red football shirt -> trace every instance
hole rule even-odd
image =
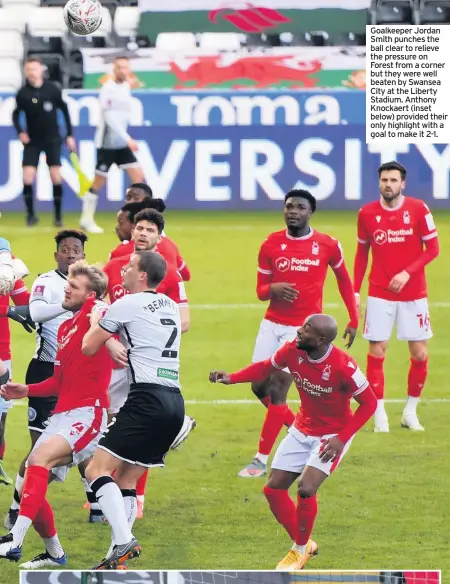
[[[258,271],[260,275],[267,277],[267,282],[273,283],[282,282],[289,283],[299,291],[297,298],[293,303],[281,299],[271,298],[265,318],[275,323],[291,326],[300,326],[308,315],[322,312],[323,298],[323,290],[329,265],[334,269],[341,266],[344,261],[342,250],[339,241],[325,234],[312,230],[305,236],[297,238],[292,237],[284,230],[270,234],[261,246],[258,258]]]
[[[154,249],[164,257],[168,263],[173,264],[175,268],[179,271],[184,281],[188,281],[190,278],[190,273],[189,269],[181,255],[177,246],[170,238],[163,236]],[[113,259],[132,254],[134,250],[134,241],[124,241],[111,251],[109,259]]]
[[[58,331],[58,347],[55,362],[54,376],[41,383],[29,385],[29,395],[39,397],[58,395],[58,399],[54,413],[59,413],[82,407],[91,407],[95,406],[107,408],[109,404],[108,390],[112,371],[112,360],[107,349],[104,345],[94,356],[86,356],[81,352],[83,338],[90,328],[89,314],[94,307],[106,312],[107,306],[102,302],[87,300],[80,311],[70,319],[62,323]]]
[[[102,270],[108,275],[108,293],[111,304],[119,298],[123,297],[128,291],[124,289],[123,285],[122,268],[130,262],[130,255],[113,259],[108,261]],[[184,306],[188,304],[184,283],[180,275],[172,265],[168,262],[166,276],[157,288],[157,292],[165,294],[180,306]]]
[[[332,345],[326,355],[319,360],[315,361],[310,359],[305,351],[297,350],[295,339],[283,345],[271,358],[272,365],[278,369],[288,368],[292,375],[301,399],[301,406],[296,416],[294,424],[299,431],[310,436],[319,436],[338,433],[346,426],[353,416],[350,406],[351,398],[360,394],[369,387],[368,381],[359,368],[355,360],[342,350]]]
[[[10,325],[9,320],[6,315],[10,302],[10,297],[16,306],[28,305],[30,295],[23,280],[20,279],[16,281],[14,288],[9,295],[0,296],[0,359],[5,360],[11,360],[11,344]]]
[[[404,270],[422,255],[424,247],[423,242],[437,237],[437,232],[431,212],[425,203],[421,200],[408,197],[404,197],[401,205],[394,209],[385,207],[380,200],[369,203],[361,208],[358,215],[357,228],[359,244],[369,244],[372,252],[372,265],[369,277],[369,296],[395,301],[413,301],[427,296],[425,267],[412,274],[408,282],[400,293],[391,292],[387,289],[392,277]]]

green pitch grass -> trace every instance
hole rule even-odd
[[[198,421],[198,427],[181,449],[168,455],[166,468],[152,470],[147,489],[144,519],[136,522],[134,531],[143,546],[142,557],[131,564],[133,569],[208,569],[212,570],[273,569],[291,546],[290,540],[271,514],[261,490],[266,479],[239,479],[236,473],[254,457],[264,413],[246,385],[229,388],[208,384],[208,372],[218,367],[231,371],[249,363],[264,307],[255,297],[256,258],[259,246],[267,234],[283,226],[281,213],[167,213],[167,233],[177,242],[192,271],[192,281],[186,285],[191,306],[191,331],[183,338],[181,377],[188,413]],[[409,361],[406,344],[392,340],[387,361],[387,392],[391,434],[373,434],[371,422],[360,432],[336,474],[325,483],[319,494],[319,516],[312,536],[320,544],[320,554],[308,567],[320,569],[442,569],[450,574],[450,554],[448,546],[449,450],[450,446],[448,377],[450,308],[450,214],[436,213],[435,218],[440,231],[441,255],[428,270],[434,338],[430,344],[430,372],[419,414],[425,433],[412,433],[399,427]],[[87,524],[83,490],[76,468],[63,485],[55,484],[49,488],[49,500],[54,508],[59,535],[69,558],[68,569],[88,569],[102,559],[109,545],[110,531],[107,525]],[[53,269],[54,232],[47,215],[35,229],[24,228],[22,216],[4,216],[0,221],[0,233],[11,240],[15,254],[23,259],[32,271],[28,285],[38,273]],[[28,446],[27,407],[19,403],[8,417],[5,467],[13,477]],[[355,248],[355,213],[317,213],[313,226],[340,238],[350,268]],[[21,382],[34,346],[34,338],[13,321],[13,378]],[[105,236],[91,236],[86,248],[89,261],[105,261],[111,248],[116,245],[113,215],[102,215],[97,220],[106,230]],[[326,286],[327,310],[337,317],[342,331],[347,319],[332,272]],[[18,567],[3,560],[0,564],[0,583],[6,584],[18,582]],[[24,562],[44,549],[32,528],[24,545]],[[12,488],[0,487],[0,505],[2,524],[12,496]],[[351,352],[365,369],[366,342],[359,337]],[[66,216],[66,225],[77,225],[76,216]],[[298,398],[291,388],[290,399]],[[250,400],[245,404],[230,400]]]

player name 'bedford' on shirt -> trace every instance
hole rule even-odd
[[[422,256],[424,242],[437,237],[437,231],[430,210],[423,201],[408,197],[404,197],[403,204],[396,208],[392,209],[386,207],[378,200],[368,204],[360,209],[358,217],[358,243],[363,244],[370,244],[372,252],[372,266],[369,277],[369,296],[394,301],[411,301],[425,298],[427,294],[425,271],[423,266],[410,274],[410,279],[400,293],[393,292],[388,290],[389,283],[394,276],[411,266]],[[355,290],[359,292],[360,283],[355,281]]]
[[[343,351],[331,344],[328,351],[321,359],[311,360],[305,351],[297,350],[295,339],[283,345],[271,358],[272,365],[278,369],[283,369],[287,367],[292,375],[301,399],[301,407],[295,418],[294,426],[302,433],[312,436],[320,436],[328,434],[340,433],[351,419],[353,415],[350,406],[350,399],[360,394],[369,387],[368,381],[357,365],[356,361]]]
[[[56,269],[48,272],[39,276],[33,284],[30,295],[30,305],[34,302],[39,301],[48,304],[60,304],[64,301],[65,290],[67,286],[67,277],[63,273]],[[54,362],[57,350],[57,337],[59,328],[61,324],[73,316],[73,312],[64,312],[64,313],[38,325],[36,331],[36,349],[33,358],[47,362]]]
[[[121,333],[121,338],[125,340],[128,349],[129,367],[128,374],[130,384],[156,384],[180,389],[179,379],[181,326],[181,322],[178,305],[167,296],[154,292],[146,291],[127,295],[113,303],[99,324],[105,330],[111,333]]]
[[[268,277],[267,283],[285,282],[294,286],[298,292],[297,299],[293,302],[287,302],[281,299],[272,298],[266,313],[265,318],[275,323],[290,326],[300,326],[306,317],[312,314],[322,312],[324,282],[326,278],[328,266],[338,268],[344,261],[341,247],[338,240],[312,229],[306,236],[295,238],[289,235],[286,230],[281,231],[270,234],[261,246],[258,258],[258,273]],[[257,282],[260,284],[261,276]]]

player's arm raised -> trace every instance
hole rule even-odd
[[[209,381],[212,383],[221,383],[226,385],[256,382],[262,381],[275,372],[286,367],[286,361],[285,356],[289,343],[285,343],[270,359],[254,363],[236,372],[229,374],[221,370],[216,370],[209,373]]]
[[[1,307],[2,309],[6,309],[5,313],[0,312],[0,316],[6,316],[22,325],[27,332],[32,333],[36,328],[34,323],[31,318],[29,308],[30,293],[22,279],[17,280],[13,290],[11,292],[11,298],[13,301],[15,306],[11,306]]]
[[[425,248],[422,253],[413,263],[408,266],[401,272],[395,275],[391,280],[389,284],[389,289],[394,292],[400,293],[413,274],[422,269],[432,261],[439,255],[439,246],[438,235],[432,215],[425,203],[423,203],[423,211],[419,226],[421,239],[424,242]]]
[[[360,292],[364,278],[367,269],[370,249],[370,238],[367,233],[364,226],[364,222],[361,209],[358,214],[357,225],[357,248],[354,261],[353,279],[353,283],[357,308],[359,313],[361,313],[361,307]]]
[[[344,332],[343,338],[348,339],[346,347],[350,348],[354,342],[359,322],[359,317],[353,285],[344,260],[342,249],[340,243],[336,240],[334,249],[330,261],[330,265],[335,275],[337,282],[339,291],[342,298],[348,311],[349,317],[349,322]]]
[[[38,323],[44,323],[66,312],[67,312],[62,306],[62,302],[58,303],[52,303],[51,283],[48,278],[42,277],[38,277],[33,284],[30,295],[30,299],[29,308],[32,321]]]

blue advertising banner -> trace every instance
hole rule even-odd
[[[144,170],[146,179],[158,197],[162,197],[172,209],[238,210],[279,209],[285,193],[293,187],[309,189],[319,201],[319,209],[355,209],[378,196],[377,167],[381,162],[396,159],[408,168],[407,194],[424,200],[433,208],[450,208],[449,197],[450,145],[365,144],[365,126],[305,126],[300,128],[229,127],[225,132],[221,127],[198,128],[131,128],[130,133],[139,143],[138,157]],[[0,134],[0,211],[23,210],[21,162],[22,147],[13,130],[7,127]],[[113,167],[110,174],[106,192],[101,195],[100,209],[117,211],[123,198],[126,180],[122,172]],[[92,128],[79,128],[76,133],[82,167],[88,176],[93,176],[95,157]],[[65,185],[65,210],[79,210],[80,202],[75,195],[78,187],[76,175],[65,154],[62,169]],[[41,164],[38,173],[36,189],[38,208],[51,210],[52,192],[49,175],[45,164]]]
[[[265,126],[288,125],[292,126],[305,125],[352,125],[365,123],[365,91],[348,90],[329,92],[301,91],[231,92],[165,92],[139,91],[133,92],[134,99],[131,115],[131,126],[176,126],[180,127],[205,126]],[[97,126],[100,112],[97,91],[70,91],[64,93],[74,126]],[[16,105],[13,94],[0,94],[0,126],[11,126],[11,113]]]

